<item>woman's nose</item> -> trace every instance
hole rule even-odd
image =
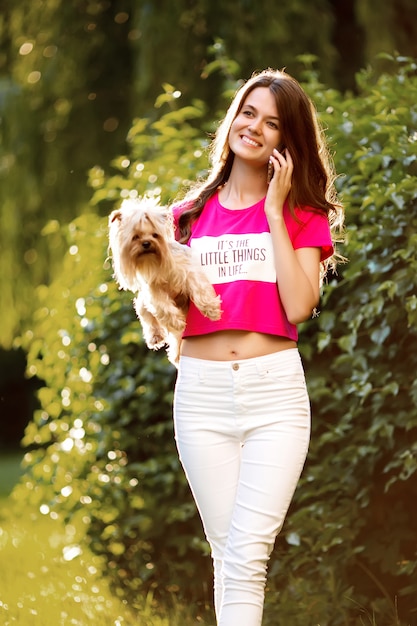
[[[252,120],[248,128],[249,131],[254,133],[257,134],[260,132],[260,124],[259,120]]]

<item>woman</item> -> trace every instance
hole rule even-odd
[[[262,619],[267,563],[299,479],[307,453],[310,431],[310,408],[300,356],[297,347],[297,324],[311,317],[319,301],[321,280],[325,269],[336,264],[332,230],[341,225],[343,213],[334,196],[332,171],[313,106],[298,82],[284,72],[267,70],[255,75],[239,89],[212,143],[212,168],[207,179],[191,191],[174,210],[178,241],[189,244],[222,299],[222,318],[216,322],[206,319],[191,303],[183,338],[174,402],[174,426],[179,454],[199,511],[214,562],[215,608],[218,626],[260,626]]]

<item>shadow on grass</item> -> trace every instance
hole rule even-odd
[[[0,448],[0,498],[4,498],[10,494],[13,488],[20,478],[22,474],[21,462],[23,458],[23,452],[20,450],[7,450],[3,448]]]

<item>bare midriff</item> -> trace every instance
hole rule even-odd
[[[288,338],[277,336],[253,332],[231,330],[227,330],[208,334],[184,338],[181,347],[181,355],[200,359],[221,361],[238,360],[253,358],[258,357],[293,348],[297,346],[296,342]]]

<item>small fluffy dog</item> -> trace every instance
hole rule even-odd
[[[203,314],[213,320],[218,320],[221,315],[220,297],[215,292],[200,266],[193,261],[190,248],[175,241],[172,216],[166,209],[160,206],[157,199],[145,197],[141,199],[123,201],[121,207],[109,215],[109,241],[113,259],[114,276],[120,288],[130,290],[137,294],[133,304],[142,326],[144,339],[148,347],[155,350],[167,345],[168,359],[174,364],[178,363],[180,343],[190,299]]]

